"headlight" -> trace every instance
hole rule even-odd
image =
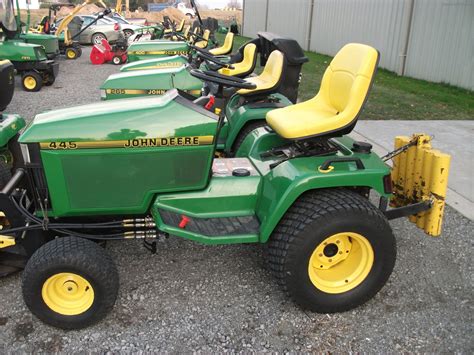
[[[100,96],[102,100],[105,100],[106,98],[106,91],[105,89],[101,89],[100,92]]]

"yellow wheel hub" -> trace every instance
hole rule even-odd
[[[66,56],[70,59],[74,59],[76,56],[76,54],[74,50],[68,49],[66,53]]]
[[[42,297],[46,305],[55,312],[64,315],[78,315],[83,313],[91,307],[94,301],[94,291],[90,283],[83,277],[73,273],[60,273],[54,275],[47,279],[42,288]]]
[[[24,85],[27,89],[32,90],[37,86],[37,82],[35,78],[31,76],[26,76],[23,81],[24,83]]]
[[[356,287],[363,282],[368,275],[374,263],[374,253],[370,243],[365,237],[356,233],[348,232],[346,233],[339,233],[329,237],[316,247],[311,256],[309,261],[308,270],[309,277],[314,286],[318,289],[327,293],[336,294],[346,292]]]

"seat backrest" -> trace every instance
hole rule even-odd
[[[176,32],[181,32],[183,30],[185,22],[185,19],[182,19],[180,23],[176,29]]]
[[[189,36],[189,32],[191,27],[190,25],[186,25],[184,29],[183,36],[186,38],[190,37]]]
[[[205,48],[207,47],[210,34],[210,31],[206,29],[202,37],[203,39],[195,43],[195,47],[196,46],[200,48]]]
[[[224,55],[228,54],[232,52],[234,36],[234,33],[230,32],[229,31],[226,35],[223,45],[220,47],[209,50],[209,52],[213,55]]]
[[[355,43],[351,43],[344,46],[336,55],[332,60],[325,72],[323,77],[317,99],[321,101],[330,109],[333,109],[340,118],[346,120],[347,125],[356,120],[368,96],[378,64],[379,54],[377,50],[367,45]]]
[[[224,75],[244,77],[250,75],[254,70],[256,65],[257,59],[257,46],[253,43],[249,43],[245,45],[243,52],[243,58],[241,62],[231,63],[234,69],[224,68],[220,69],[219,72]]]
[[[285,63],[285,59],[283,53],[275,49],[269,56],[262,73],[258,76],[245,79],[246,81],[251,82],[258,86],[254,89],[240,89],[237,93],[244,96],[251,95],[269,94],[277,90],[281,82],[284,72]]]

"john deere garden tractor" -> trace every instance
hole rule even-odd
[[[155,253],[157,236],[171,235],[206,244],[256,243],[265,245],[267,262],[281,285],[301,307],[318,312],[342,312],[361,305],[370,299],[384,286],[392,271],[396,256],[395,238],[387,220],[408,215],[431,235],[439,235],[450,158],[430,148],[429,137],[398,138],[396,151],[384,159],[395,158],[393,171],[366,143],[355,141],[347,136],[355,126],[372,84],[379,56],[375,49],[361,44],[348,44],[335,56],[324,75],[319,92],[312,100],[278,108],[276,103],[255,101],[248,93],[264,93],[271,77],[278,78],[284,55],[278,50],[270,52],[267,76],[249,79],[231,78],[195,69],[192,74],[217,86],[216,100],[222,99],[227,88],[238,89],[228,104],[227,112],[206,109],[201,99],[191,100],[175,89],[159,97],[143,97],[109,101],[39,114],[21,135],[16,134],[25,121],[17,115],[2,115],[1,136],[4,149],[13,157],[0,176],[12,176],[0,189],[0,210],[4,213],[0,241],[0,263],[5,273],[24,267],[22,287],[24,302],[39,319],[53,326],[69,329],[83,328],[100,320],[112,309],[118,294],[119,278],[115,264],[104,248],[94,241],[139,239]],[[244,114],[271,105],[274,109],[267,112],[265,124],[248,132],[231,157],[215,155],[225,120],[236,121]],[[378,208],[369,199],[369,193],[381,196]],[[395,208],[387,208],[389,200]]]
[[[125,65],[121,73],[113,74],[101,85],[101,97],[106,100],[130,97],[153,95],[163,95],[168,89],[176,88],[196,96],[208,93],[214,85],[205,85],[205,81],[191,75],[191,71],[201,67],[215,71],[217,75],[228,77],[245,77],[252,74],[257,64],[257,54],[260,53],[260,64],[265,65],[268,58],[273,50],[280,50],[285,57],[280,75],[282,80],[274,83],[266,93],[270,94],[280,88],[286,88],[282,94],[295,103],[300,77],[301,65],[309,60],[305,57],[303,50],[295,40],[279,36],[266,32],[259,32],[257,38],[246,43],[233,55],[223,61],[221,57],[196,47],[191,46],[196,52],[196,56],[176,56],[140,61]],[[225,107],[219,107],[222,111]],[[264,119],[265,114],[260,118]]]
[[[8,60],[12,62],[17,72],[21,75],[22,85],[25,91],[39,91],[43,85],[52,85],[58,73],[59,65],[53,60],[49,60],[43,46],[41,45],[22,42],[17,39],[20,31],[15,18],[12,0],[0,0],[0,33],[0,60]]]
[[[22,22],[19,6],[18,0],[15,0],[17,13],[16,11],[15,19],[18,30],[15,32],[15,36],[13,39],[21,42],[39,45],[43,47],[47,55],[48,59],[53,59],[60,54],[58,38],[54,35],[42,33],[37,33],[30,30],[30,12],[29,7],[27,11],[28,13],[26,23]],[[15,1],[11,0],[11,4],[12,10],[14,7],[14,2]]]

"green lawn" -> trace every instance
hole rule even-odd
[[[474,92],[467,90],[443,84],[438,84],[406,77],[401,77],[390,71],[379,69],[376,78],[375,83],[361,118],[365,119],[380,120],[396,119],[403,120],[440,120],[444,119],[457,120],[474,120]],[[305,52],[310,61],[303,66],[303,76],[298,96],[302,100],[306,100],[314,96],[318,90],[321,79],[325,69],[330,61],[331,57],[311,52]],[[235,38],[234,51],[249,39],[241,36]],[[218,34],[219,43],[223,42],[224,35]]]

